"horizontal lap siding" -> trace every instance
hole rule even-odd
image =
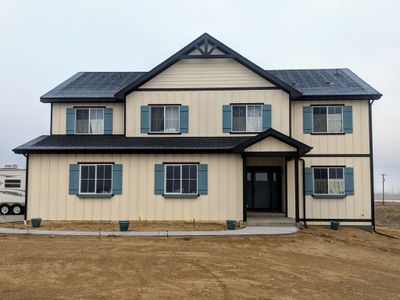
[[[272,128],[289,135],[289,98],[286,92],[279,90],[244,90],[242,91],[192,91],[134,92],[128,95],[126,107],[127,111],[127,136],[144,136],[148,135],[140,132],[140,108],[142,105],[157,104],[177,104],[188,105],[189,109],[189,132],[181,135],[183,136],[232,136],[228,133],[224,133],[222,129],[222,112],[223,106],[232,103],[266,103],[272,105]]]
[[[192,88],[199,87],[203,88],[210,87],[273,87],[272,84],[239,63],[232,59],[187,59],[179,61],[140,87],[141,88]]]
[[[66,134],[66,112],[67,108],[80,107],[84,106],[87,107],[94,106],[112,108],[113,110],[113,134],[124,134],[124,103],[53,103],[52,121],[52,134]]]
[[[306,167],[316,166],[320,165],[327,166],[344,166],[354,168],[354,195],[349,195],[342,199],[316,199],[309,195],[306,196],[306,218],[317,219],[370,219],[371,217],[371,201],[370,178],[370,162],[368,157],[339,158],[305,158]],[[300,203],[300,217],[302,217],[302,203]]]
[[[292,137],[304,143],[313,147],[313,148],[309,154],[369,154],[369,124],[368,101],[355,100],[351,101],[347,100],[343,101],[337,100],[323,100],[319,101],[292,101]],[[336,104],[341,105],[343,104],[352,106],[353,122],[353,133],[341,135],[321,135],[303,134],[303,106],[316,105],[323,105],[325,104]]]
[[[242,158],[238,155],[161,155],[93,154],[89,155],[81,154],[57,155],[35,154],[30,156],[29,169],[28,218],[39,217],[45,220],[118,220],[124,219],[133,220],[190,220],[223,221],[229,219],[242,219]],[[123,164],[123,194],[115,196],[111,199],[82,199],[68,193],[68,174],[69,165],[78,162],[113,162]],[[166,199],[159,195],[154,195],[154,165],[165,162],[199,162],[208,165],[208,195],[203,195],[196,199]]]

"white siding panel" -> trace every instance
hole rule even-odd
[[[142,105],[157,104],[180,104],[189,106],[189,132],[180,136],[229,136],[229,133],[223,133],[222,128],[222,111],[223,105],[227,105],[233,103],[263,103],[272,105],[272,128],[273,128],[287,135],[289,134],[289,98],[287,93],[281,90],[245,90],[241,91],[193,91],[141,92],[139,91],[128,94],[126,107],[127,111],[127,136],[144,136],[148,135],[140,132],[140,108]]]
[[[312,157],[314,158],[305,157],[306,167],[316,166],[320,165],[327,166],[339,166],[354,167],[354,195],[349,195],[342,199],[317,199],[308,195],[306,196],[307,218],[319,219],[323,218],[332,219],[340,219],[344,218],[351,219],[371,219],[370,169],[369,164],[370,162],[368,157],[326,158],[322,158]]]
[[[29,162],[29,201],[28,218],[39,217],[45,220],[120,220],[124,219],[133,220],[188,220],[223,221],[230,219],[241,220],[243,215],[242,208],[242,160],[240,156],[235,154],[225,155],[210,154],[194,155],[146,155],[110,154],[31,154]],[[69,165],[78,162],[113,162],[123,164],[123,195],[116,195],[110,199],[84,199],[68,194]],[[159,195],[154,195],[154,164],[166,162],[198,162],[208,164],[208,195],[203,195],[195,199],[166,199]]]
[[[233,59],[185,59],[179,61],[140,87],[141,88],[193,88],[222,87],[273,87],[273,85],[269,82]]]
[[[113,108],[113,134],[124,134],[124,103],[53,103],[52,107],[52,129],[53,134],[66,134],[66,112],[67,108],[80,107],[100,106],[102,107]]]
[[[319,101],[294,101],[291,103],[292,107],[292,137],[308,145],[314,147],[309,154],[369,154],[369,122],[368,101],[354,100],[353,101],[347,100],[345,101],[333,100]],[[353,116],[353,133],[341,135],[319,135],[303,134],[303,106],[308,106],[312,104],[313,105],[336,104],[341,105],[343,104],[352,106]]]

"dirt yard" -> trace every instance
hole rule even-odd
[[[317,299],[400,299],[400,240],[366,232],[358,229],[341,227],[338,232],[321,227],[313,227],[288,236],[240,237],[163,238],[101,237],[23,236],[0,235],[0,299],[110,299],[193,299],[238,299],[242,298]],[[377,222],[385,225],[377,228],[393,236],[400,232],[400,206],[386,206],[382,208],[377,207]]]
[[[129,231],[161,231],[159,230],[168,231],[203,231],[226,230],[226,224],[217,222],[213,223],[209,222],[183,221],[131,221],[129,228]],[[55,230],[78,231],[103,231],[111,232],[120,230],[118,222],[85,222],[73,221],[75,222],[43,221],[41,227],[32,229],[46,230]],[[30,222],[26,225],[21,222],[10,222],[8,223],[0,223],[0,227],[23,229],[31,229],[32,227]],[[242,226],[244,224],[238,224],[238,226]]]

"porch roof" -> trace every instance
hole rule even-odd
[[[43,135],[12,150],[18,154],[41,153],[189,153],[243,153],[245,148],[271,136],[297,149],[296,155],[301,155],[311,150],[310,147],[279,132],[273,129],[269,129],[255,136],[197,137],[127,137],[120,135]]]

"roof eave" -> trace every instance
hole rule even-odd
[[[354,95],[303,95],[299,97],[290,97],[290,100],[296,101],[311,100],[377,100],[379,99],[384,95],[380,94],[356,94]]]
[[[56,102],[65,103],[70,103],[89,102],[122,102],[124,101],[123,97],[122,99],[114,97],[41,97],[40,100],[43,103],[58,103]]]

